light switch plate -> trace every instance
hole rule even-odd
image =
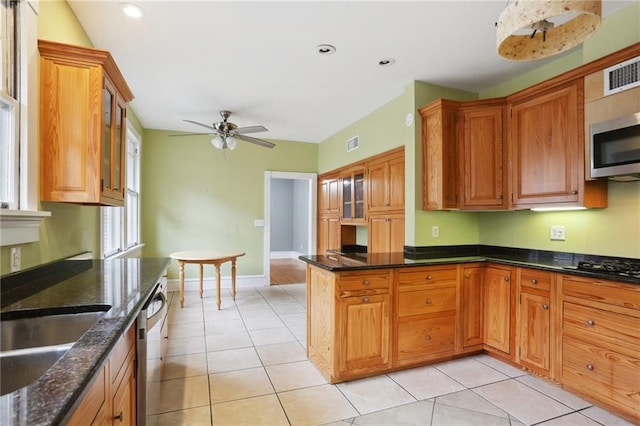
[[[551,226],[550,231],[550,239],[556,241],[565,241],[565,226]]]

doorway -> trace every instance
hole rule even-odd
[[[271,274],[273,260],[274,268],[280,272],[276,281],[289,280],[288,276],[283,278],[281,274],[284,268],[286,274],[287,262],[293,269],[296,264],[298,254],[315,254],[316,240],[316,227],[317,173],[308,173],[265,171],[264,244],[264,263],[265,285],[272,285]],[[287,191],[281,188],[291,186],[291,202],[288,201]],[[291,224],[291,229],[282,228],[283,222]],[[300,278],[299,274],[295,275],[295,271],[290,271],[294,276]],[[288,240],[292,241],[290,245],[286,245]],[[290,231],[291,236],[287,235]]]

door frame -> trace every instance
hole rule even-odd
[[[271,224],[271,184],[272,179],[281,179],[300,180],[307,181],[309,187],[308,212],[308,243],[307,254],[314,254],[316,250],[317,226],[317,173],[286,172],[272,171],[265,171],[264,189],[264,273],[266,286],[270,286],[270,262],[271,250],[270,246]]]

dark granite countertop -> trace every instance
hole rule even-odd
[[[326,255],[313,255],[299,256],[299,259],[323,269],[335,272],[387,268],[398,268],[444,264],[451,264],[481,262],[489,262],[565,273],[640,285],[640,279],[630,276],[576,270],[577,261],[585,260],[601,262],[629,262],[640,264],[640,259],[617,258],[569,253],[473,245],[471,246],[444,246],[390,253],[330,253]]]
[[[163,272],[170,263],[170,258],[133,258],[112,260],[67,260],[56,262],[16,274],[1,277],[0,314],[4,319],[32,309],[42,310],[43,314],[60,309],[106,310],[105,315],[80,338],[46,373],[33,383],[12,393],[0,397],[1,421],[3,425],[52,425],[62,423],[71,413],[86,387],[126,329],[134,322],[144,303],[151,295]]]

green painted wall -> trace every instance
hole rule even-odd
[[[194,249],[229,250],[245,251],[247,255],[238,261],[237,270],[238,275],[263,275],[263,228],[254,226],[254,220],[264,218],[264,171],[316,172],[318,144],[274,140],[276,148],[268,149],[240,141],[236,150],[223,152],[213,148],[210,142],[211,138],[206,136],[172,137],[167,135],[177,133],[157,130],[145,130],[143,137],[141,173],[142,238],[145,245],[143,252],[144,257],[166,256],[175,251]],[[197,277],[197,267],[186,267],[187,277]],[[172,264],[169,273],[170,277],[177,277],[177,265]],[[214,276],[213,268],[205,268],[205,276]],[[229,264],[224,264],[223,275],[229,275]]]

